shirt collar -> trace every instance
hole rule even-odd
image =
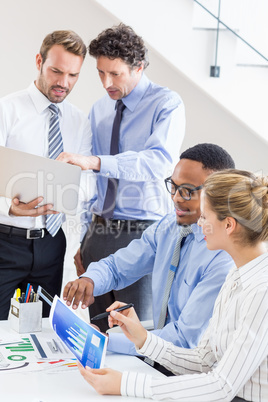
[[[202,228],[196,223],[195,223],[191,225],[193,232],[194,235],[196,240],[198,241],[196,242],[202,242],[200,241],[204,240],[204,235],[202,231]]]
[[[34,82],[32,82],[28,89],[29,94],[36,109],[39,114],[43,113],[48,107],[51,103],[48,98],[39,91]],[[63,114],[63,107],[62,102],[57,104],[58,107],[61,115]]]
[[[204,235],[203,235],[201,227],[196,223],[195,223],[191,225],[192,229],[192,233],[191,233],[186,237],[190,236],[194,237],[197,242],[202,242],[200,241],[204,240]],[[177,224],[176,223],[176,227],[177,233],[180,233],[181,229],[181,226]]]
[[[259,275],[265,269],[267,272],[268,260],[268,252],[263,254],[246,264],[239,268],[236,268],[236,275],[239,277],[244,288],[248,286],[256,280],[256,279]]]
[[[139,103],[150,84],[150,80],[148,79],[144,73],[143,73],[140,80],[136,86],[126,97],[122,98],[122,100],[126,107],[132,112],[134,111],[136,107]]]

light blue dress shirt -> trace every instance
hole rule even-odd
[[[212,251],[207,249],[205,240],[201,228],[196,224],[192,224],[193,233],[187,236],[186,240],[181,250],[180,260],[171,289],[168,305],[168,315],[165,328],[152,331],[164,339],[184,348],[191,348],[195,347],[207,326],[213,311],[214,303],[227,274],[234,263],[230,256],[222,250]],[[133,240],[126,248],[119,250],[114,254],[98,262],[90,264],[88,270],[82,276],[90,277],[94,282],[94,296],[98,296],[112,289],[121,289],[131,284],[146,274],[152,273],[153,317],[154,327],[157,328],[168,273],[175,245],[179,236],[180,228],[177,224],[175,214],[173,213],[167,215],[158,222],[149,227],[143,234],[141,239]],[[108,350],[128,354],[137,354],[134,346],[123,334],[115,333],[109,335]]]
[[[93,139],[93,154],[99,156],[101,160],[101,168],[97,176],[97,193],[88,209],[91,212],[101,215],[109,177],[119,179],[114,217],[116,219],[145,219],[158,220],[168,212],[172,212],[172,206],[169,195],[164,186],[164,179],[173,173],[174,168],[179,159],[181,146],[185,132],[185,111],[183,103],[178,94],[164,87],[154,84],[143,74],[137,86],[122,100],[126,107],[124,111],[120,127],[119,154],[114,156],[110,155],[110,145],[113,121],[116,113],[115,108],[116,101],[106,95],[94,104],[89,115]],[[91,220],[90,214],[85,217],[85,222]]]

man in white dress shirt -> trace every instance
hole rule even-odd
[[[87,117],[78,109],[65,100],[77,81],[86,53],[86,47],[81,38],[74,31],[55,31],[45,37],[39,52],[36,57],[37,79],[26,89],[0,99],[0,145],[37,155],[56,159],[51,154],[51,140],[47,139],[52,126],[52,115],[56,120],[58,129],[56,134],[64,150],[90,155],[91,151],[91,132]],[[26,204],[21,202],[17,197],[12,200],[1,197],[0,203],[0,320],[7,319],[10,306],[10,300],[16,288],[20,288],[24,292],[29,282],[36,292],[38,284],[45,288],[51,295],[60,294],[62,281],[63,266],[66,244],[65,236],[61,228],[61,220],[53,232],[49,228],[48,219],[50,215],[65,219],[53,211],[53,205],[40,205],[42,198],[38,198]],[[43,311],[43,316],[48,316],[50,307],[44,302]]]

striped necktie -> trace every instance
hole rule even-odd
[[[104,201],[103,208],[102,216],[106,219],[112,218],[114,212],[118,183],[118,179],[111,178],[113,179],[108,179],[107,189]],[[122,116],[123,111],[126,107],[122,101],[123,100],[117,100],[116,105],[116,113],[113,124],[111,140],[110,149],[110,155],[115,155],[119,153],[119,133]]]
[[[59,154],[63,151],[63,143],[59,123],[59,110],[57,106],[52,104],[47,108],[50,110],[51,114],[49,127],[48,140],[48,153],[50,159],[56,159]],[[57,233],[60,228],[62,223],[62,219],[64,214],[60,213],[53,215],[46,215],[46,228],[53,238]]]
[[[191,226],[182,226],[179,237],[175,246],[168,274],[168,276],[164,292],[164,298],[163,296],[162,306],[158,323],[157,329],[162,329],[165,324],[167,316],[168,304],[169,297],[173,280],[179,264],[180,256],[180,251],[186,238],[189,234],[193,232]],[[147,357],[143,360],[149,365],[154,366],[154,361]]]
[[[182,226],[179,237],[175,246],[173,254],[166,284],[162,304],[162,306],[158,323],[157,329],[161,329],[164,327],[167,316],[167,309],[170,292],[174,277],[178,267],[180,256],[180,251],[183,244],[183,243],[188,235],[188,234],[192,233],[192,229],[191,226]]]

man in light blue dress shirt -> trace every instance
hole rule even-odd
[[[86,207],[87,211],[84,217],[85,228],[91,223],[89,229],[82,242],[81,248],[75,257],[78,275],[82,274],[90,263],[101,259],[128,245],[130,241],[141,237],[143,230],[172,210],[172,205],[164,186],[164,178],[171,174],[178,159],[185,131],[185,112],[183,102],[178,94],[149,80],[143,72],[148,65],[147,50],[142,39],[129,27],[122,24],[104,31],[89,45],[89,53],[96,59],[99,76],[107,94],[94,104],[89,115],[93,141],[93,156],[86,158],[77,155],[63,154],[61,160],[77,164],[86,169],[93,169],[97,174],[97,194]],[[142,319],[151,319],[151,279],[149,275],[129,288],[96,299],[94,305],[90,307],[90,314],[95,315],[101,312],[116,299],[135,302],[136,310]],[[110,147],[113,123],[116,112],[116,102],[121,99],[125,107],[120,127],[119,152],[111,156]],[[104,219],[104,202],[109,179],[118,180],[118,184],[114,210],[110,219]],[[103,331],[108,328],[106,320],[99,325]]]
[[[126,248],[122,249],[98,262],[91,263],[86,272],[78,279],[66,285],[63,296],[69,306],[72,302],[75,309],[81,301],[83,309],[92,302],[94,297],[113,289],[120,289],[129,285],[145,275],[152,273],[152,293],[154,333],[180,347],[189,348],[195,347],[207,326],[212,313],[215,300],[229,270],[233,266],[233,262],[228,254],[221,250],[211,251],[206,248],[206,241],[197,223],[200,216],[200,190],[207,176],[214,171],[234,167],[234,162],[228,153],[219,146],[212,144],[199,144],[181,153],[180,162],[176,166],[172,176],[166,179],[166,185],[174,204],[175,211],[149,227],[138,240],[133,240]],[[157,329],[168,274],[175,245],[181,230],[181,226],[191,225],[193,232],[188,235],[181,249],[180,261],[173,281],[168,302],[168,311],[164,327]],[[136,354],[135,347],[122,333],[109,333],[108,350],[127,354]]]

